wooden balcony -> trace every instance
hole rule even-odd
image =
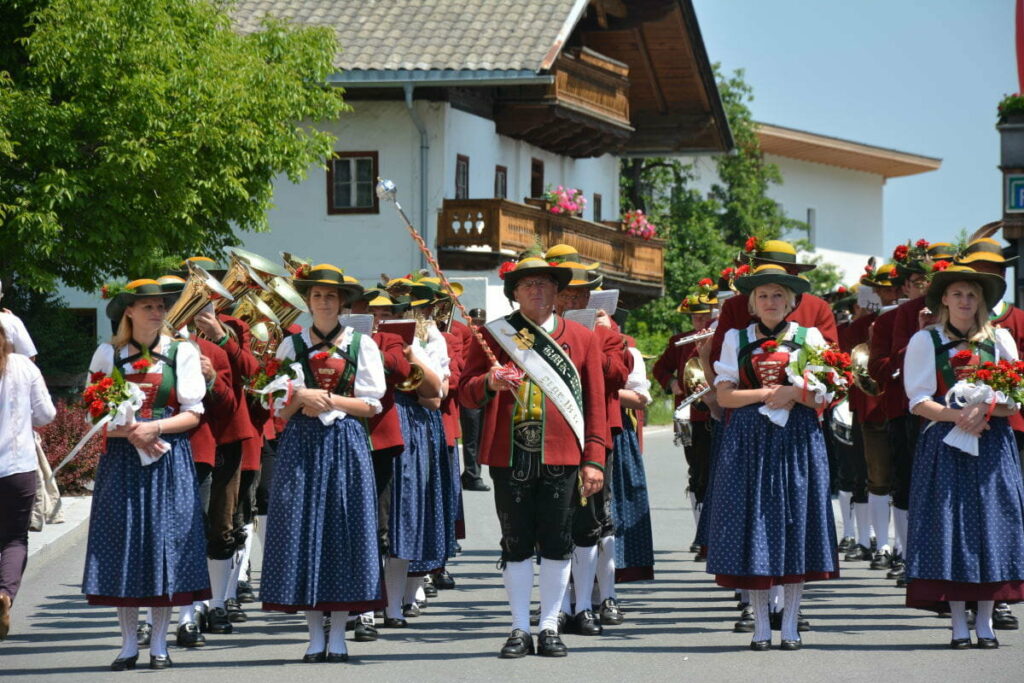
[[[599,155],[619,149],[635,131],[630,123],[628,66],[586,48],[563,51],[552,67],[553,83],[545,87],[503,88],[495,110],[495,119],[498,133],[526,141],[553,152],[579,158]]]
[[[620,288],[625,307],[631,308],[663,295],[663,258],[664,242],[658,239],[646,240],[628,235],[615,227],[578,218],[552,214],[542,208],[501,199],[479,199],[457,200],[446,199],[438,215],[437,249],[442,267],[463,270],[488,270],[494,272],[500,263],[535,245],[538,241],[545,246],[562,243],[574,246],[586,262],[598,262],[608,288]]]

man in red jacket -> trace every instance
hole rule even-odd
[[[519,658],[534,651],[529,618],[535,551],[541,553],[540,582],[541,616],[538,650],[544,656],[564,656],[568,653],[557,632],[558,611],[569,580],[572,539],[573,510],[582,496],[590,496],[602,489],[608,444],[601,348],[595,335],[583,326],[554,315],[555,294],[567,285],[572,273],[535,257],[526,257],[503,275],[505,296],[519,304],[519,310],[485,325],[484,336],[499,365],[494,367],[478,342],[471,344],[458,391],[464,407],[485,407],[481,462],[490,466],[502,539],[503,578],[513,618],[513,629],[500,655],[505,658]],[[519,383],[513,373],[526,372]]]

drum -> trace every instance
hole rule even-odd
[[[842,402],[835,406],[832,412],[832,429],[833,435],[837,441],[848,446],[853,446],[853,417],[847,400],[843,400]]]

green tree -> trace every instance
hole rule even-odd
[[[89,290],[111,277],[136,276],[163,254],[215,253],[236,241],[233,232],[266,230],[274,177],[282,174],[297,183],[314,163],[322,164],[332,151],[333,137],[312,127],[315,122],[334,119],[347,109],[338,90],[325,85],[337,47],[333,33],[323,28],[300,28],[269,20],[258,33],[243,36],[233,31],[225,3],[208,0],[10,0],[0,7],[0,275],[7,283],[15,270],[21,285],[49,289],[58,281]]]

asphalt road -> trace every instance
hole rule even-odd
[[[842,579],[813,585],[805,594],[804,612],[813,624],[801,651],[756,653],[746,649],[751,635],[731,632],[738,615],[731,592],[716,587],[687,550],[695,532],[692,513],[684,493],[684,463],[666,428],[654,428],[648,432],[646,459],[657,552],[656,579],[650,583],[621,585],[619,596],[628,617],[622,626],[606,628],[604,637],[565,636],[571,654],[563,660],[534,657],[509,661],[496,656],[511,625],[496,563],[499,534],[490,493],[465,493],[469,537],[462,542],[465,552],[450,565],[458,588],[442,592],[408,630],[383,630],[377,643],[349,643],[349,664],[303,664],[298,661],[306,646],[304,617],[249,610],[250,620],[230,635],[209,636],[205,649],[184,651],[170,645],[174,668],[159,672],[140,670],[115,674],[106,670],[120,646],[114,609],[88,606],[80,594],[85,534],[74,534],[58,549],[32,559],[15,609],[11,637],[0,645],[0,677],[12,681],[88,681],[158,674],[162,680],[237,680],[252,683],[301,677],[304,682],[357,676],[360,681],[413,681],[522,679],[543,680],[727,681],[768,680],[805,681],[915,681],[922,680],[1024,681],[1024,635],[1021,631],[998,632],[1002,646],[996,651],[949,651],[949,621],[903,607],[903,593],[864,563],[843,563]]]

